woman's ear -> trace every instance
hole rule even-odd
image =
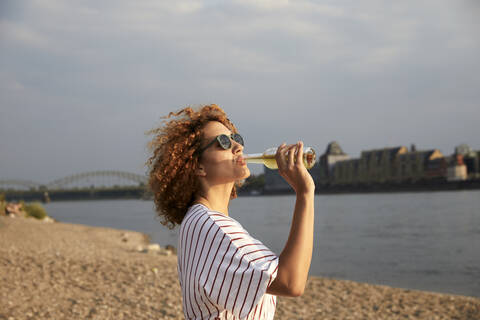
[[[203,165],[199,164],[197,168],[196,170],[195,168],[195,174],[196,176],[200,176],[205,177],[207,175]]]

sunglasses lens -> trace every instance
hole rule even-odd
[[[226,135],[222,134],[217,137],[217,139],[221,147],[226,150],[230,148],[231,147],[231,143],[230,138]]]
[[[232,136],[232,139],[243,146],[244,146],[244,141],[241,135],[236,133],[237,134],[233,134]]]

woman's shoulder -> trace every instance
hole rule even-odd
[[[189,207],[189,208],[185,217],[186,218],[191,215],[201,215],[201,214],[210,216],[214,219],[218,219],[221,218],[225,219],[234,220],[233,219],[226,215],[220,212],[215,211],[210,209],[204,205],[199,203],[196,203]]]
[[[193,204],[188,210],[186,214],[182,223],[186,223],[196,221],[204,220],[206,218],[215,224],[219,225],[221,227],[229,226],[243,228],[236,220],[220,212],[215,211],[210,209],[202,204]]]

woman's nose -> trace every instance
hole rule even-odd
[[[244,147],[239,143],[235,141],[232,141],[233,144],[232,151],[234,154],[237,153],[241,152],[242,151]]]

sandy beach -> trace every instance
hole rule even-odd
[[[180,290],[177,278],[176,256],[165,250],[140,250],[148,245],[148,237],[137,232],[62,223],[47,223],[33,219],[0,217],[0,319],[183,319]],[[408,290],[311,276],[305,294],[299,298],[279,298],[275,319],[480,319],[480,298]]]

